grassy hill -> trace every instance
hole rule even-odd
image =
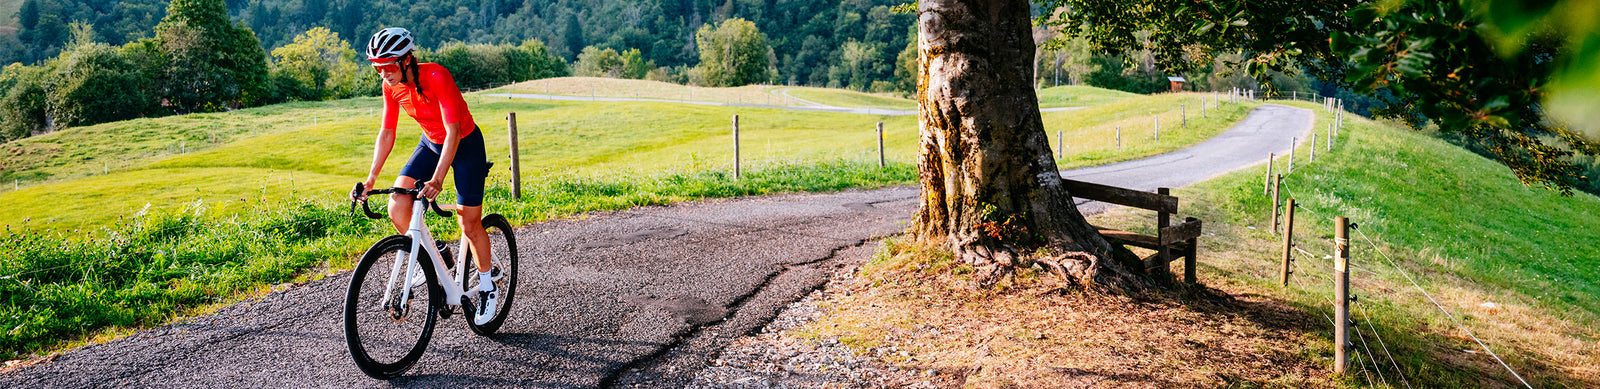
[[[1412,385],[1440,387],[1521,385],[1429,300],[1429,295],[1536,387],[1592,387],[1600,385],[1600,323],[1600,211],[1600,198],[1582,193],[1567,198],[1550,191],[1525,187],[1502,165],[1426,135],[1347,115],[1347,125],[1330,157],[1324,145],[1304,145],[1297,150],[1297,168],[1286,178],[1284,196],[1296,198],[1301,208],[1296,224],[1298,246],[1322,257],[1332,248],[1332,217],[1344,215],[1359,226],[1352,234],[1352,289],[1359,300],[1353,309],[1356,320],[1374,324]],[[1331,294],[1331,259],[1296,256],[1296,280],[1287,289],[1276,286],[1281,242],[1266,232],[1269,199],[1261,193],[1264,165],[1179,190],[1188,211],[1207,221],[1206,250],[1202,250],[1202,278],[1208,283],[1274,296],[1322,317],[1333,313],[1326,300]],[[1313,334],[1332,336],[1320,322],[1310,327]],[[1310,147],[1318,147],[1318,161],[1308,164]],[[1321,114],[1315,128],[1326,129],[1329,115]],[[1313,349],[1329,352],[1331,344],[1318,342]],[[1315,103],[1286,103],[1320,111]],[[1386,367],[1389,383],[1396,383],[1394,370]],[[1367,340],[1380,356],[1376,339]],[[1279,161],[1280,173],[1288,161]]]
[[[0,200],[13,204],[54,203],[52,207],[7,207],[0,210],[0,222],[35,229],[89,230],[150,206],[157,209],[182,207],[198,199],[222,211],[235,205],[338,193],[365,175],[381,101],[368,98],[278,105],[229,112],[134,120],[70,129],[0,145],[0,182],[13,181],[0,189]],[[476,122],[484,129],[491,160],[504,161],[508,153],[505,115],[517,112],[524,178],[548,175],[622,176],[732,169],[731,117],[740,114],[742,155],[747,165],[842,159],[861,162],[876,161],[875,122],[884,122],[886,154],[890,161],[910,161],[917,140],[915,116],[886,116],[655,102],[597,102],[506,99],[469,95]],[[1225,130],[1249,111],[1247,105],[1227,105],[1206,119],[1193,118],[1189,128],[1179,128],[1179,104],[1197,105],[1198,94],[1178,94],[1136,98],[1078,111],[1044,113],[1053,145],[1058,128],[1065,130],[1068,148],[1059,161],[1065,168],[1150,156],[1196,143]],[[585,78],[567,78],[528,82],[495,90],[570,92],[592,89],[600,96],[625,96],[631,90],[642,96],[670,97],[680,92],[711,101],[769,95],[773,87],[702,88],[647,81]],[[396,149],[379,182],[391,182],[419,133],[413,121],[401,120]],[[1149,124],[1159,115],[1169,128],[1159,143],[1148,140]],[[1127,125],[1124,148],[1118,150],[1113,139],[1115,125]],[[818,95],[856,96],[854,101],[873,101],[856,92],[817,90]]]
[[[380,101],[368,98],[278,105],[227,112],[135,120],[70,129],[0,145],[0,182],[13,181],[0,189],[1,219],[8,231],[0,236],[0,294],[8,297],[0,308],[0,333],[0,359],[106,339],[260,293],[277,284],[312,279],[349,266],[348,258],[385,231],[382,225],[350,216],[341,199],[351,184],[365,177]],[[595,210],[609,210],[695,199],[796,191],[825,191],[916,182],[911,160],[917,139],[915,116],[885,116],[660,102],[555,101],[495,98],[473,95],[467,98],[489,146],[489,157],[498,163],[488,182],[486,206],[520,224]],[[1198,95],[1181,94],[1131,98],[1115,108],[1047,113],[1046,126],[1087,126],[1067,132],[1072,147],[1062,161],[1083,164],[1123,160],[1199,142],[1241,120],[1248,105],[1228,106],[1186,128],[1172,128],[1158,141],[1124,147],[1092,142],[1097,127],[1120,120],[1135,122],[1148,115],[1174,115],[1176,105],[1198,103]],[[678,91],[709,99],[772,95],[770,87],[694,88],[634,81],[565,79],[546,81],[553,90],[608,90],[667,96]],[[508,155],[505,116],[518,113],[524,199],[512,199],[505,159]],[[400,120],[400,136],[379,184],[391,182],[420,133],[411,120]],[[731,117],[740,114],[744,179],[731,180]],[[877,167],[875,123],[884,122],[889,168]],[[852,96],[855,92],[818,92]]]
[[[788,106],[824,106],[854,108],[870,108],[908,111],[917,109],[916,101],[896,96],[825,88],[757,85],[734,88],[705,88],[653,81],[603,78],[564,77],[529,81],[489,90],[484,93],[530,93],[585,97],[622,97],[673,100],[705,101],[731,103]],[[1040,108],[1073,107],[1086,107],[1102,105],[1142,95],[1086,86],[1060,86],[1039,90]]]
[[[1101,105],[1140,96],[1141,95],[1120,91],[1086,86],[1071,85],[1046,88],[1039,91],[1040,107],[1084,107]]]

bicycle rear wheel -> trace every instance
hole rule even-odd
[[[353,273],[345,304],[345,335],[353,359],[362,372],[373,378],[387,380],[400,376],[422,356],[430,339],[443,303],[443,291],[435,281],[437,277],[430,265],[432,261],[425,251],[418,253],[418,265],[411,275],[407,276],[409,256],[405,252],[411,249],[411,238],[394,234],[381,240],[367,251]],[[409,298],[402,304],[402,293],[409,289]]]
[[[490,240],[491,266],[492,277],[495,288],[500,292],[495,315],[491,320],[483,325],[476,325],[471,314],[466,315],[468,324],[474,333],[483,336],[494,334],[504,323],[510,311],[516,290],[516,281],[518,277],[518,254],[514,233],[507,220],[500,214],[490,214],[483,218],[482,223]],[[478,277],[467,277],[472,285],[468,290],[478,290]],[[475,259],[470,259],[461,266],[473,266]]]

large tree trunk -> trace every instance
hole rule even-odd
[[[1097,289],[1128,291],[1143,289],[1148,282],[1113,260],[1113,247],[1086,221],[1063,186],[1046,137],[1031,79],[1034,50],[1027,0],[921,0],[920,5],[919,59],[921,68],[918,89],[920,132],[919,178],[922,186],[921,207],[911,231],[921,243],[945,245],[978,270],[978,279],[992,282],[1022,263],[1037,260],[1069,280]],[[1051,254],[1037,258],[1019,258],[1019,253],[1030,255],[1042,248]]]

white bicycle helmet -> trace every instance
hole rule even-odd
[[[403,28],[391,27],[382,30],[373,35],[369,41],[366,51],[369,61],[380,62],[386,62],[402,56],[409,53],[415,49],[414,39],[409,31]]]

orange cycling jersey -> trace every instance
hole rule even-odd
[[[384,112],[382,124],[385,129],[395,129],[398,119],[398,108],[403,108],[409,116],[413,117],[423,129],[429,141],[438,144],[443,144],[446,137],[445,123],[459,123],[458,139],[475,132],[476,126],[464,100],[449,71],[442,66],[434,63],[420,63],[418,67],[419,79],[416,83],[422,85],[422,94],[417,93],[416,88],[408,84],[391,85],[383,84]]]

